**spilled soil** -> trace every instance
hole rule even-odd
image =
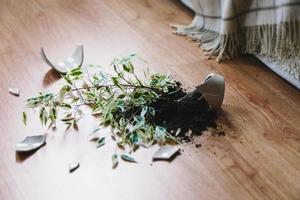
[[[189,94],[182,88],[180,83],[178,83],[180,90],[170,95],[161,97],[155,102],[151,105],[156,111],[154,122],[159,125],[166,127],[169,133],[170,133],[182,142],[190,142],[195,135],[201,135],[204,130],[207,130],[208,127],[216,128],[216,124],[215,122],[216,116],[216,112],[209,109],[209,105],[205,98],[201,98],[201,94],[199,94],[200,98],[194,99],[186,99],[182,101],[178,100],[185,96]]]

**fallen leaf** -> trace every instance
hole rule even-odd
[[[105,137],[100,138],[97,142],[98,143],[97,148],[98,148],[104,145],[105,143]]]
[[[113,154],[112,157],[112,168],[115,169],[118,165],[119,161],[118,160],[118,155],[117,154]]]
[[[23,112],[22,115],[22,120],[25,126],[27,123],[27,116],[25,112]]]
[[[121,157],[122,159],[128,162],[136,162],[136,160],[132,157],[127,154],[122,154]]]

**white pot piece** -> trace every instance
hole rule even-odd
[[[169,160],[180,150],[179,147],[175,146],[167,145],[160,147],[155,153],[152,158],[154,160]]]
[[[39,148],[45,144],[46,142],[46,135],[37,135],[33,136],[28,136],[22,141],[16,144],[16,151],[19,152],[27,152],[35,150]]]
[[[41,48],[41,56],[44,62],[47,63],[47,64],[58,72],[62,74],[66,74],[69,71],[75,68],[80,67],[82,66],[83,62],[84,55],[83,51],[83,47],[82,45],[78,45],[71,56],[62,61],[56,62],[54,62],[50,61],[48,57],[47,57],[43,48]]]
[[[218,110],[222,105],[224,97],[225,91],[225,84],[224,77],[218,74],[217,74],[212,73],[207,76],[205,80],[201,85],[197,86],[195,90],[178,100],[181,101],[185,101],[191,99],[198,99],[204,97],[209,105],[211,110]]]
[[[72,162],[74,163],[70,163],[69,166],[69,173],[71,173],[78,169],[80,165],[80,163],[76,162]]]
[[[20,94],[20,89],[18,88],[9,88],[9,93],[15,96],[19,96]]]

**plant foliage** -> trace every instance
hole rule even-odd
[[[156,114],[156,109],[150,105],[154,102],[170,93],[176,92],[180,88],[170,76],[161,74],[151,74],[144,72],[144,78],[139,78],[135,72],[132,59],[136,55],[131,55],[124,57],[116,57],[111,64],[113,70],[112,74],[106,72],[98,66],[93,74],[86,68],[76,68],[70,71],[63,77],[66,83],[61,88],[58,93],[40,93],[35,97],[29,98],[26,103],[27,107],[38,110],[40,120],[43,125],[55,126],[58,119],[64,122],[68,127],[77,125],[83,114],[81,110],[81,106],[86,105],[90,106],[93,115],[101,115],[101,125],[112,127],[112,138],[114,138],[118,146],[124,148],[127,144],[132,150],[141,145],[148,146],[157,142],[163,144],[174,139],[167,131],[165,127],[155,124],[153,119]],[[128,161],[136,161],[128,155],[121,155],[121,158]],[[98,147],[105,145],[105,138],[98,139]],[[117,154],[113,154],[113,162],[114,168],[117,164]],[[25,125],[27,120],[25,111],[22,115]],[[57,113],[63,113],[63,117],[59,118]],[[98,132],[98,128],[93,132]]]

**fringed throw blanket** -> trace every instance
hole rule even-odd
[[[192,0],[192,8],[196,14],[191,24],[187,26],[177,25],[173,25],[176,29],[175,34],[187,35],[198,42],[209,57],[216,57],[217,61],[232,58],[241,54],[253,54],[267,57],[278,62],[284,62],[284,70],[296,79],[300,81],[300,0]]]

